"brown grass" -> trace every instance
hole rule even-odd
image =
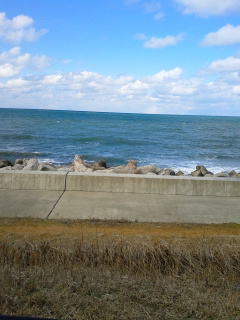
[[[240,318],[240,246],[239,225],[189,225],[129,223],[121,221],[84,221],[78,222],[64,221],[11,220],[2,218],[0,232],[0,309],[2,314],[57,318],[62,319],[199,319],[225,319],[236,320]]]

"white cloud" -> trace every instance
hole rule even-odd
[[[229,77],[223,77],[217,80],[210,82],[205,82],[203,78],[190,78],[184,79],[182,76],[183,70],[178,67],[171,70],[162,70],[155,74],[147,76],[137,79],[133,77],[124,75],[116,77],[106,76],[93,72],[86,71],[78,72],[70,72],[40,76],[32,76],[18,77],[10,79],[6,82],[0,82],[0,93],[2,103],[7,103],[9,107],[25,107],[67,109],[97,111],[110,111],[123,112],[158,113],[195,114],[231,114],[230,107],[233,115],[240,115],[239,105],[240,99],[240,79],[239,75],[236,71],[231,73]]]
[[[175,0],[180,6],[181,9],[183,13],[188,14],[197,14],[201,16],[219,15],[224,14],[240,11],[240,1],[238,0]]]
[[[207,66],[207,67],[202,69],[199,73],[201,75],[205,75],[210,73],[229,72],[233,72],[240,71],[240,58],[232,56],[229,57],[225,59],[221,59],[214,61]]]
[[[177,43],[183,39],[183,33],[181,33],[176,36],[171,36],[169,35],[163,38],[152,37],[151,39],[143,43],[143,46],[146,48],[154,49],[158,48],[162,48],[168,46],[173,46],[177,44]]]
[[[15,76],[19,74],[23,69],[24,68],[29,67],[33,69],[41,69],[45,67],[49,64],[50,60],[49,58],[44,55],[38,56],[33,56],[29,53],[21,54],[20,55],[21,49],[20,47],[14,47],[10,49],[10,50],[2,52],[0,55],[0,77],[4,77],[6,78]]]
[[[156,84],[167,81],[175,80],[179,78],[183,71],[181,68],[177,67],[175,69],[169,70],[163,70],[154,75],[145,77],[143,79],[144,82],[149,83],[156,83]]]
[[[36,40],[41,36],[47,32],[47,29],[42,29],[38,31],[33,27],[32,26],[34,20],[28,16],[22,15],[15,16],[12,20],[8,19],[7,18],[5,12],[1,12],[0,15],[0,41],[9,42],[9,43],[18,44],[23,41],[31,42]]]
[[[230,24],[227,24],[227,25],[219,29],[218,31],[209,33],[204,37],[200,44],[203,46],[225,46],[239,44],[240,42],[240,25],[238,26],[234,26]]]
[[[18,75],[22,68],[19,65],[18,67],[8,63],[0,65],[0,76],[1,78],[5,78],[12,77]]]
[[[25,80],[21,78],[16,78],[18,79],[12,79],[7,81],[6,83],[6,87],[9,88],[19,88],[29,85],[28,81]]]

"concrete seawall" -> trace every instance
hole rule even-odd
[[[160,176],[109,174],[50,172],[28,171],[6,171],[0,171],[0,217],[22,217],[86,219],[90,218],[111,219],[123,219],[145,221],[176,222],[217,223],[224,223],[231,222],[240,223],[240,179],[234,178],[199,178],[188,176]]]

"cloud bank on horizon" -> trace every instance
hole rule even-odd
[[[33,4],[31,0],[16,1],[1,0],[4,10],[0,14],[0,41],[3,49],[0,53],[0,81],[1,107],[18,108],[37,108],[96,111],[181,114],[230,115],[240,116],[240,26],[239,22],[240,4],[239,0],[173,0],[169,1],[147,0],[119,0],[115,1],[105,0],[95,3],[85,0],[62,1],[60,8],[58,0]]]

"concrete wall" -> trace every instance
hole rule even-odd
[[[172,176],[156,176],[117,174],[118,175],[105,174],[83,173],[48,172],[28,171],[30,172],[16,171],[9,171],[0,171],[0,189],[29,190],[81,191],[92,192],[130,193],[145,194],[178,195],[201,196],[240,197],[240,179],[236,178],[200,178],[188,176],[182,176],[178,177]]]
[[[95,218],[106,219],[123,219],[145,221],[200,223],[224,223],[231,222],[240,223],[240,179],[228,178],[206,178],[163,176],[126,175],[116,174],[118,175],[104,174],[52,172],[41,172],[31,171],[27,172],[0,170],[0,217],[31,217],[59,219],[91,219]]]
[[[48,190],[63,191],[65,188],[66,172],[55,172],[33,171],[11,171],[7,170],[5,171],[0,171],[0,189],[24,190]]]

